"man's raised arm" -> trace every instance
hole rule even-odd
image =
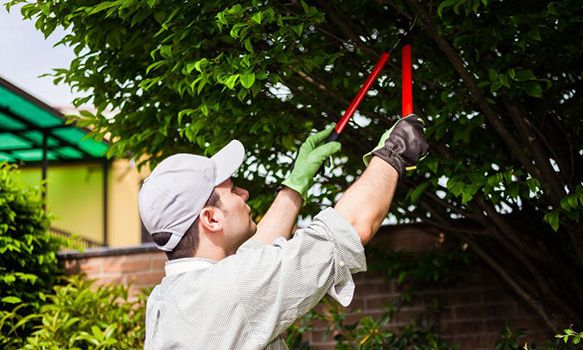
[[[342,196],[335,206],[336,210],[355,228],[361,239],[363,245],[370,241],[387,215],[392,201],[399,177],[403,177],[407,167],[416,165],[419,160],[427,153],[428,145],[423,135],[423,123],[417,116],[412,115],[398,121],[393,127],[384,134],[376,148],[364,157],[365,164],[369,165],[362,175]]]
[[[251,238],[266,244],[270,244],[278,237],[289,238],[297,219],[303,200],[307,195],[307,191],[312,185],[316,174],[321,167],[324,161],[330,156],[340,150],[341,146],[339,142],[327,142],[325,141],[332,131],[334,124],[326,129],[308,137],[302,145],[300,149],[292,171],[290,175],[283,183],[284,187],[279,192],[274,201],[257,226],[257,233]]]

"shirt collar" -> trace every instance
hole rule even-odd
[[[183,258],[166,262],[165,267],[165,272],[166,276],[170,276],[195,270],[203,270],[217,263],[216,261],[208,259],[202,258]]]

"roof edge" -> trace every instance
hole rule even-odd
[[[26,100],[31,103],[48,112],[53,114],[62,120],[64,124],[68,124],[64,114],[54,107],[51,106],[39,99],[35,97],[0,75],[0,86],[1,86],[18,95]],[[94,131],[86,127],[80,127],[74,124],[69,125],[79,129],[85,131],[83,132],[89,133]],[[112,143],[104,137],[99,142],[103,142],[109,146]]]
[[[0,75],[0,86],[4,87],[14,93],[15,93],[41,108],[46,110],[46,111],[51,113],[64,120],[64,114],[59,111],[55,108],[51,106],[18,87],[14,84],[5,78]]]

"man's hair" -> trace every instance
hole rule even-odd
[[[166,253],[168,260],[183,258],[193,257],[194,252],[198,249],[199,239],[198,225],[199,219],[198,217],[187,230],[177,245],[173,250]],[[222,203],[218,194],[214,189],[203,208],[209,207],[222,208]],[[168,232],[161,232],[152,235],[152,239],[157,245],[162,246],[166,244],[170,238],[172,234]]]

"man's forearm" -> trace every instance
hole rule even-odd
[[[285,186],[278,194],[274,201],[257,226],[257,233],[251,238],[260,241],[266,244],[271,244],[275,238],[280,237],[289,238],[296,222],[303,201],[301,195],[297,192]]]
[[[362,175],[342,196],[335,206],[335,208],[357,231],[362,241],[363,245],[370,241],[380,226],[387,214],[392,201],[397,184],[399,176],[396,170],[390,165],[378,157],[373,157],[369,165]]]

